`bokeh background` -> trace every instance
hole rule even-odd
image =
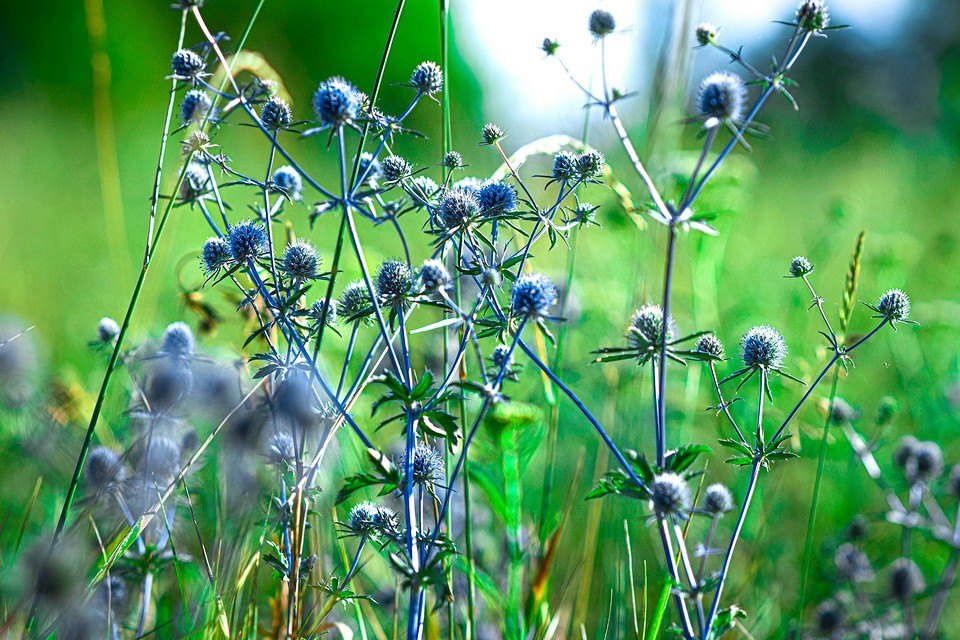
[[[839,393],[864,413],[864,430],[884,444],[881,460],[901,432],[942,442],[949,460],[960,459],[957,429],[960,412],[960,222],[960,6],[951,2],[838,0],[831,6],[834,23],[853,27],[813,41],[795,69],[797,112],[783,99],[773,99],[759,117],[771,135],[736,153],[701,206],[717,212],[718,238],[691,235],[681,239],[675,315],[682,328],[715,328],[729,346],[753,323],[781,326],[791,348],[790,371],[808,377],[824,358],[807,294],[783,275],[792,256],[804,254],[815,263],[814,281],[835,318],[849,258],[859,231],[867,230],[859,295],[870,302],[889,287],[907,290],[920,326],[886,332],[858,357]],[[33,394],[54,390],[77,416],[88,415],[105,359],[87,346],[101,315],[122,316],[141,258],[178,16],[165,2],[49,1],[42,7],[5,2],[0,33],[0,271],[7,274],[0,296],[4,328],[35,326],[25,341],[34,361],[26,375],[2,384],[34,383]],[[682,124],[700,77],[729,63],[717,51],[692,48],[692,26],[705,19],[721,27],[721,38],[761,67],[780,47],[793,2],[453,1],[452,83],[454,142],[477,175],[488,175],[499,163],[490,151],[477,146],[479,127],[491,120],[507,129],[506,152],[553,132],[589,137],[640,201],[642,192],[605,122],[583,110],[580,93],[538,48],[544,36],[560,39],[562,56],[584,81],[598,81],[598,56],[586,31],[586,18],[597,5],[614,12],[622,29],[611,39],[609,73],[613,83],[638,94],[623,107],[624,118],[663,185],[695,150],[695,127]],[[647,398],[639,374],[626,364],[615,374],[588,365],[590,349],[617,343],[633,308],[659,293],[663,233],[652,225],[641,229],[601,190],[600,224],[579,238],[564,374],[609,423],[616,441],[649,447]],[[304,117],[316,82],[339,73],[364,88],[371,84],[394,9],[391,2],[341,3],[285,0],[269,2],[247,45],[274,66]],[[751,612],[751,628],[774,632],[796,600],[797,575],[822,418],[814,403],[800,414],[794,444],[802,457],[767,476],[747,527],[734,592]],[[585,505],[590,476],[607,468],[591,431],[568,406],[561,411],[558,474],[572,475],[581,457],[585,462],[578,506],[568,527],[555,598],[568,600],[590,631],[602,624],[611,585],[623,584],[623,518],[631,522],[636,556],[653,566],[657,557],[634,506],[614,499]],[[133,339],[155,338],[175,318],[196,323],[181,294],[201,284],[195,260],[206,233],[197,211],[177,209],[134,319]],[[812,601],[829,593],[830,547],[855,513],[879,520],[883,502],[841,438],[829,445],[827,489],[818,521]],[[19,523],[38,476],[45,476],[40,500],[25,522],[28,537],[51,527],[76,454],[69,449],[54,457],[63,468],[7,444],[0,455],[0,506],[4,522]],[[440,56],[436,2],[408,1],[386,78],[404,82],[415,63]],[[670,392],[676,418],[691,426],[689,434],[714,439],[720,423],[703,410],[711,402],[698,368],[676,374]],[[211,29],[238,36],[254,4],[251,0],[210,0],[204,12]],[[419,109],[411,124],[430,138],[399,143],[413,156],[439,159],[438,107]],[[22,409],[0,413],[0,440],[19,443],[34,427],[30,402]],[[869,421],[884,396],[896,397],[901,409],[889,432],[869,433]],[[227,130],[222,143],[234,159],[263,152],[262,141]],[[235,354],[241,327],[226,324],[203,342],[208,349]],[[536,458],[525,476],[530,514],[538,511],[544,460]],[[322,172],[334,166],[310,141],[293,145]],[[57,441],[73,446],[83,429],[78,421],[64,419]],[[561,275],[566,259],[562,251],[539,257],[542,269]],[[710,471],[742,492],[747,477],[718,465]],[[386,88],[383,109],[396,110],[407,96],[401,88]],[[121,433],[123,402],[117,393],[106,421]],[[776,407],[791,407],[799,389],[779,385]],[[854,330],[870,328],[865,306],[855,315]],[[583,574],[593,574],[593,588],[578,593]],[[931,545],[930,569],[946,555]],[[13,524],[0,529],[0,541],[9,544]],[[194,29],[186,43],[202,39]]]

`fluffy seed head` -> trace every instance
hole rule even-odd
[[[481,209],[480,200],[478,196],[478,191],[473,191],[461,188],[452,188],[444,195],[435,211],[434,220],[438,227],[445,230],[455,229],[464,226],[477,217]]]
[[[281,189],[292,201],[299,201],[302,197],[302,179],[299,173],[292,167],[287,164],[276,169],[273,175],[272,179],[277,188]]]
[[[405,159],[396,155],[392,155],[385,158],[381,161],[381,167],[384,179],[387,183],[394,183],[410,176],[412,171],[412,165]]]
[[[111,318],[105,316],[98,321],[97,331],[99,340],[104,343],[113,343],[113,342],[119,334],[120,328],[117,322]]]
[[[443,86],[443,73],[439,66],[435,63],[430,61],[426,61],[419,64],[414,70],[410,79],[410,84],[421,93],[431,95],[440,92]]]
[[[679,475],[673,472],[666,472],[656,476],[649,486],[649,492],[655,513],[660,517],[675,515],[682,516],[690,509],[691,501],[690,489],[686,481]]]
[[[576,172],[582,178],[588,180],[598,180],[602,175],[605,160],[603,154],[598,151],[587,151],[580,154],[576,160]]]
[[[695,350],[718,359],[723,357],[723,346],[720,340],[713,334],[706,334],[697,339]]]
[[[501,128],[497,125],[492,123],[487,123],[482,127],[481,134],[482,143],[488,145],[492,145],[505,137],[505,134]]]
[[[905,601],[925,588],[925,581],[921,571],[914,561],[909,558],[897,558],[891,568],[889,587],[891,596],[900,601]]]
[[[780,332],[772,327],[765,325],[752,327],[742,338],[740,344],[740,356],[745,366],[753,368],[778,369],[782,364],[787,352],[787,346]]]
[[[260,116],[262,121],[267,128],[275,130],[285,129],[292,124],[292,110],[285,100],[277,96],[272,96],[263,105]]]
[[[705,118],[721,121],[739,121],[742,115],[746,96],[746,88],[742,81],[737,75],[724,71],[717,71],[705,77],[700,85],[697,101],[697,107],[700,115]]]
[[[860,549],[852,543],[844,543],[836,550],[834,559],[840,578],[856,583],[868,582],[874,580],[875,574],[868,556]]]
[[[702,504],[702,508],[713,516],[721,516],[731,511],[734,506],[732,494],[728,488],[722,484],[718,483],[709,486],[705,491]]]
[[[398,260],[388,260],[381,264],[375,282],[376,292],[382,304],[396,308],[402,306],[415,292],[415,274],[405,262]]]
[[[266,236],[263,226],[259,223],[244,219],[229,229],[228,238],[231,254],[234,260],[241,262],[257,258],[264,254],[266,250]]]
[[[814,267],[806,257],[802,256],[797,256],[791,261],[789,269],[791,277],[800,278],[812,272]]]
[[[705,46],[715,41],[718,31],[715,26],[707,22],[703,22],[698,25],[695,32],[696,39],[699,45]]]
[[[560,151],[554,158],[552,177],[555,179],[565,181],[573,180],[577,174],[577,156],[571,152],[567,151]]]
[[[413,462],[413,482],[416,484],[430,486],[444,481],[444,463],[443,456],[437,451],[422,443],[418,443],[414,451]]]
[[[310,280],[317,277],[320,264],[320,257],[313,245],[305,241],[298,241],[288,246],[283,254],[280,265],[281,272],[288,277],[300,281]]]
[[[375,520],[377,513],[377,505],[369,501],[364,501],[354,506],[349,513],[347,523],[348,528],[353,532],[361,536],[368,536],[376,532],[376,527]]]
[[[364,313],[372,306],[371,294],[363,280],[357,280],[348,284],[342,292],[337,304],[338,311],[338,315],[346,320]]]
[[[195,341],[193,333],[189,326],[183,322],[177,321],[168,325],[163,335],[161,343],[161,353],[166,356],[177,359],[188,359],[193,356],[195,349]]]
[[[451,276],[441,261],[433,259],[428,259],[422,265],[419,276],[423,290],[427,293],[433,293],[448,286],[451,282]]]
[[[229,243],[222,237],[215,236],[208,239],[204,244],[202,250],[201,260],[204,271],[209,274],[217,273],[220,269],[229,264],[232,260],[232,254]]]
[[[191,123],[200,123],[206,118],[212,106],[212,100],[204,91],[197,89],[192,89],[185,94],[180,105],[180,117],[181,123],[185,125]]]
[[[443,157],[442,166],[449,169],[459,169],[464,167],[464,163],[462,155],[456,151],[450,151]]]
[[[800,28],[806,31],[817,32],[824,30],[828,27],[830,21],[828,8],[822,0],[806,0],[800,4],[797,10],[796,18]]]
[[[512,316],[534,319],[546,316],[551,308],[556,302],[558,298],[558,293],[552,281],[539,272],[531,274],[524,274],[517,278],[512,287],[510,310]]]
[[[171,62],[171,66],[174,74],[178,79],[195,81],[205,69],[205,64],[200,56],[192,50],[188,49],[181,49],[174,53]]]
[[[355,87],[341,77],[332,77],[321,83],[313,96],[312,104],[319,121],[324,125],[343,125],[352,122],[358,115],[361,107],[362,97]]]
[[[491,180],[483,183],[477,193],[481,211],[487,214],[508,213],[516,210],[518,197],[516,189],[511,185],[504,182]]]
[[[888,319],[891,323],[907,321],[910,311],[910,301],[907,295],[901,289],[890,289],[880,297],[876,309],[882,317]]]
[[[99,446],[90,450],[84,470],[86,480],[91,489],[96,492],[101,491],[114,483],[121,483],[127,478],[127,470],[117,454],[107,447]]]
[[[590,14],[588,24],[589,31],[595,38],[600,39],[613,32],[616,27],[616,22],[614,16],[610,13],[601,9],[597,9]]]

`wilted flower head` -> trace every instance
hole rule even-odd
[[[202,250],[201,260],[204,271],[209,274],[217,273],[220,269],[229,264],[232,260],[232,254],[229,243],[222,237],[216,236],[208,239],[204,244]]]
[[[195,347],[195,341],[193,333],[189,326],[183,322],[177,321],[168,325],[162,337],[160,354],[175,359],[189,359],[194,355]]]
[[[589,180],[598,180],[602,175],[605,159],[603,154],[598,151],[585,151],[578,156],[576,160],[576,169],[577,173],[582,179]]]
[[[113,342],[119,334],[120,328],[117,322],[111,318],[105,316],[98,321],[97,331],[100,342],[109,344]]]
[[[745,367],[777,370],[782,364],[787,352],[786,344],[780,332],[772,327],[765,325],[752,327],[742,338],[740,344],[740,354]]]
[[[798,7],[796,16],[798,25],[805,31],[820,32],[828,27],[830,21],[828,8],[822,0],[805,0]]]
[[[341,77],[332,77],[321,83],[313,96],[312,104],[319,121],[324,125],[330,125],[337,126],[351,123],[358,116],[362,101],[361,96],[355,87]]]
[[[547,315],[550,309],[556,302],[558,298],[558,293],[552,281],[539,272],[531,274],[524,274],[517,278],[512,287],[510,310],[512,316],[532,319],[536,319]]]
[[[285,100],[277,96],[271,96],[264,104],[261,110],[260,118],[266,127],[274,130],[285,129],[292,124],[292,110]]]
[[[415,484],[428,486],[443,482],[445,478],[444,473],[444,462],[443,457],[439,452],[428,446],[422,443],[418,443],[414,451],[412,475]]]
[[[719,359],[723,357],[723,346],[720,340],[713,334],[706,334],[698,338],[695,347],[695,351],[705,354],[714,358]]]
[[[695,32],[696,39],[699,45],[705,46],[715,41],[719,30],[713,25],[704,21],[698,25]]]
[[[649,494],[655,512],[658,517],[664,517],[673,515],[684,517],[686,512],[690,510],[691,504],[690,490],[686,481],[679,475],[673,472],[666,472],[656,476],[649,486]]]
[[[427,293],[433,293],[448,286],[451,281],[450,274],[440,260],[428,259],[423,264],[420,270],[420,280],[422,288]]]
[[[405,178],[410,177],[412,170],[411,164],[405,159],[396,155],[392,155],[383,159],[380,164],[384,180],[389,183],[397,182]]]
[[[712,126],[711,120],[715,118],[717,122],[724,121],[739,121],[742,115],[746,96],[746,88],[742,81],[737,75],[724,71],[717,71],[705,77],[700,85],[697,101],[698,114],[707,119],[707,126]]]
[[[443,86],[443,72],[437,64],[428,60],[419,64],[414,70],[410,79],[410,85],[417,89],[420,93],[431,95],[440,92]]]
[[[436,209],[434,218],[437,226],[444,230],[456,229],[464,226],[477,217],[481,208],[478,192],[460,188],[452,188],[444,195]]]
[[[495,181],[491,180],[483,183],[477,193],[481,211],[487,214],[506,213],[514,211],[517,206],[517,190],[511,185],[501,181]]]
[[[797,256],[791,261],[789,269],[790,276],[796,278],[800,278],[812,272],[814,267],[806,257],[802,256]]]
[[[360,280],[356,280],[348,284],[342,292],[337,304],[338,308],[338,315],[345,320],[360,316],[366,312],[372,305],[372,301],[370,293],[364,281]],[[364,320],[369,322],[369,318],[364,317]]]
[[[212,105],[212,100],[204,91],[197,89],[192,89],[185,94],[181,102],[180,109],[180,119],[182,124],[199,123],[203,121],[210,112]]]
[[[874,580],[875,574],[868,556],[860,549],[851,543],[843,543],[837,550],[834,557],[835,564],[841,578],[856,583],[868,582]]]
[[[92,490],[96,492],[102,491],[115,483],[121,483],[127,478],[127,470],[117,454],[112,450],[103,446],[90,449],[84,470],[86,481]]]
[[[316,278],[320,264],[319,254],[312,244],[306,241],[297,241],[287,247],[283,255],[279,266],[282,273],[288,277],[299,282]]]
[[[910,310],[910,301],[907,295],[901,289],[890,289],[881,296],[874,310],[880,315],[877,316],[889,321],[893,327],[898,322],[908,322]]]
[[[409,266],[401,260],[389,260],[382,263],[377,273],[375,284],[377,295],[383,305],[395,308],[399,308],[415,294],[415,275]]]
[[[909,558],[899,558],[892,564],[889,580],[890,595],[900,601],[905,601],[925,588],[925,581],[922,573],[914,561]]]
[[[285,165],[276,169],[273,175],[272,179],[277,188],[281,189],[289,198],[290,200],[297,201],[302,198],[302,179],[300,175],[292,166]]]
[[[595,38],[600,39],[613,32],[616,28],[616,24],[614,16],[610,13],[601,9],[597,9],[590,14],[588,24],[589,31]]]
[[[734,506],[732,494],[726,486],[719,483],[708,486],[704,493],[704,497],[702,503],[702,509],[713,516],[721,516],[731,511]]]
[[[456,151],[450,151],[443,157],[442,166],[449,169],[459,169],[465,167],[462,155]]]
[[[490,145],[494,144],[505,137],[505,133],[503,131],[498,125],[491,123],[487,123],[482,127],[481,134],[482,144]]]
[[[200,56],[192,50],[188,49],[181,49],[174,53],[171,62],[171,66],[176,79],[194,82],[201,77],[205,68],[205,64]]]
[[[232,257],[239,262],[244,262],[248,260],[258,258],[266,252],[266,235],[263,227],[260,223],[249,220],[243,220],[232,226],[229,231],[228,238]]]

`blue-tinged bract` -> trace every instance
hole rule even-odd
[[[400,156],[392,155],[383,159],[380,164],[384,180],[389,183],[397,182],[410,176],[412,172],[412,166],[407,160]]]
[[[206,92],[198,89],[192,89],[185,94],[181,102],[180,109],[180,119],[182,124],[199,123],[203,121],[209,114],[212,106],[212,101]]]
[[[321,82],[313,97],[312,104],[319,121],[324,125],[340,126],[352,123],[358,117],[362,102],[362,96],[353,85],[340,77],[332,77],[325,82]]]
[[[441,261],[433,259],[428,259],[422,265],[419,276],[422,289],[427,293],[433,293],[445,288],[451,283],[451,278],[449,273]]]
[[[399,308],[415,294],[415,285],[416,279],[412,270],[405,262],[398,260],[389,260],[381,264],[374,283],[379,300],[384,306]]]
[[[205,64],[202,58],[195,51],[188,49],[181,49],[174,53],[171,61],[171,65],[174,75],[177,79],[194,81],[202,74],[205,68]]]
[[[443,230],[455,229],[466,225],[475,220],[481,209],[477,191],[460,188],[452,188],[444,195],[434,213],[434,223]]]

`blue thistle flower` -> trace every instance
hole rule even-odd
[[[223,237],[211,237],[203,244],[201,260],[204,271],[208,274],[214,274],[232,262],[232,254],[229,243]]]
[[[124,482],[127,476],[127,470],[117,453],[107,447],[99,446],[90,450],[84,470],[86,481],[94,492],[99,492],[111,486]]]
[[[395,309],[400,309],[416,293],[415,288],[416,279],[414,273],[406,263],[400,260],[386,260],[379,268],[375,283],[376,291],[379,299],[383,305]]]
[[[582,179],[593,181],[598,180],[602,175],[605,159],[602,153],[598,151],[587,151],[580,154],[576,159],[576,172]]]
[[[815,33],[820,33],[829,26],[830,20],[828,8],[822,0],[806,0],[800,4],[797,10],[796,17],[797,23],[801,29],[807,31]]]
[[[413,72],[410,79],[410,85],[418,90],[419,93],[430,95],[440,92],[443,86],[443,72],[437,64],[429,61],[425,61],[418,65]]]
[[[719,517],[731,511],[734,506],[732,494],[726,486],[719,483],[709,485],[705,491],[702,505],[702,509],[714,517]]]
[[[377,505],[369,501],[364,501],[354,506],[349,513],[346,525],[351,532],[362,537],[368,537],[374,535],[377,530],[377,526],[375,522],[377,515]]]
[[[780,332],[772,327],[765,325],[753,327],[743,335],[740,344],[740,356],[746,368],[754,369],[779,370],[787,353],[787,346]]]
[[[272,96],[266,101],[261,109],[260,117],[262,122],[267,128],[275,131],[288,128],[292,123],[292,110],[285,100],[277,96]]]
[[[195,52],[189,49],[181,49],[174,53],[171,61],[171,65],[175,79],[195,82],[202,76],[205,69],[205,64],[201,57]]]
[[[120,332],[120,328],[118,324],[114,319],[105,316],[98,321],[97,331],[100,342],[106,344],[112,344]]]
[[[511,315],[528,319],[536,319],[547,316],[550,308],[557,302],[558,293],[552,281],[539,272],[531,274],[524,274],[517,278],[512,287],[510,309]]]
[[[365,152],[360,155],[359,166],[360,175],[366,174],[366,179],[369,183],[375,181],[382,177],[383,173],[380,161],[373,157],[373,153]]]
[[[396,155],[392,155],[383,159],[380,164],[384,179],[388,183],[395,183],[410,176],[412,172],[412,165],[405,159]]]
[[[477,217],[480,211],[480,201],[476,192],[461,188],[452,188],[444,195],[435,211],[434,217],[435,225],[444,230],[449,230],[459,228],[467,225]]]
[[[320,258],[318,252],[308,241],[298,241],[288,246],[283,255],[279,267],[282,273],[296,282],[300,282],[316,278],[320,264]]]
[[[487,145],[493,145],[507,136],[500,127],[492,123],[487,123],[482,127],[481,134],[482,144]]]
[[[421,285],[425,293],[434,293],[449,286],[451,282],[451,276],[443,264],[440,260],[428,259],[422,265],[419,276]]]
[[[185,94],[180,105],[180,119],[182,124],[199,123],[203,121],[210,112],[212,105],[212,101],[205,91],[197,89],[192,89]]]
[[[162,337],[161,344],[160,354],[178,360],[185,360],[190,358],[194,355],[195,347],[195,340],[193,332],[187,324],[183,322],[177,321],[168,325]]]
[[[228,240],[233,259],[239,262],[244,262],[251,259],[256,259],[265,253],[267,245],[265,231],[261,224],[250,220],[243,220],[230,228],[228,235]]]
[[[186,203],[193,203],[205,197],[211,189],[209,172],[207,166],[199,162],[194,161],[189,164],[180,187],[178,194],[181,202]]]
[[[658,351],[663,340],[664,334],[664,322],[662,308],[656,304],[647,304],[636,311],[632,317],[628,333],[635,346],[643,350]],[[675,336],[676,328],[673,318],[669,318],[666,324],[666,337],[669,342]]]
[[[689,486],[684,478],[673,472],[666,472],[655,476],[648,489],[651,501],[655,514],[660,518],[674,516],[684,519],[691,506],[691,495]]]
[[[357,280],[348,284],[342,292],[337,304],[338,308],[338,315],[345,320],[349,320],[353,318],[359,318],[368,323],[372,322],[369,316],[364,315],[372,307],[372,299],[369,291],[363,280]]]
[[[491,361],[495,367],[500,368],[508,367],[512,364],[513,358],[509,346],[504,344],[498,344],[494,349],[491,356]]]
[[[554,158],[552,174],[553,179],[566,182],[576,179],[577,174],[577,157],[574,153],[567,151],[560,151]]]
[[[911,307],[909,298],[901,289],[890,289],[881,296],[875,309],[884,318],[888,320],[893,324],[897,322],[907,322]]]
[[[694,350],[708,356],[713,359],[722,359],[723,355],[723,346],[720,340],[714,334],[705,334],[698,339]]]
[[[508,213],[516,210],[517,206],[518,198],[516,189],[511,185],[507,183],[499,181],[487,181],[481,185],[477,195],[479,201],[480,209],[486,214]]]
[[[814,267],[806,257],[802,256],[797,256],[791,261],[789,269],[790,277],[796,278],[800,278],[811,273],[814,269]]]
[[[321,82],[317,90],[314,94],[312,102],[314,110],[321,124],[325,125],[339,126],[349,124],[358,117],[362,102],[362,97],[355,87],[341,77],[332,77],[325,82]]]
[[[301,175],[291,166],[285,165],[276,169],[273,175],[272,179],[276,187],[283,191],[291,201],[298,201],[302,199],[302,189],[303,187]]]
[[[315,330],[319,328],[321,321],[329,326],[335,324],[338,316],[337,309],[337,305],[332,303],[328,306],[325,300],[320,299],[314,302],[311,306],[308,313],[311,319],[316,323]]]
[[[616,28],[616,24],[614,16],[610,13],[601,9],[597,9],[590,14],[588,24],[589,31],[593,35],[595,39],[600,39],[613,32]]]
[[[430,487],[438,483],[443,482],[445,478],[443,457],[439,452],[421,442],[416,445],[413,457],[412,474],[414,483],[420,485]]]
[[[462,155],[456,151],[449,151],[444,157],[442,161],[442,166],[449,169],[460,169],[465,166]]]
[[[707,120],[706,126],[710,127],[720,122],[735,122],[741,120],[746,99],[747,93],[746,87],[740,77],[727,71],[717,71],[705,77],[701,83],[697,98],[697,108],[700,116]]]

